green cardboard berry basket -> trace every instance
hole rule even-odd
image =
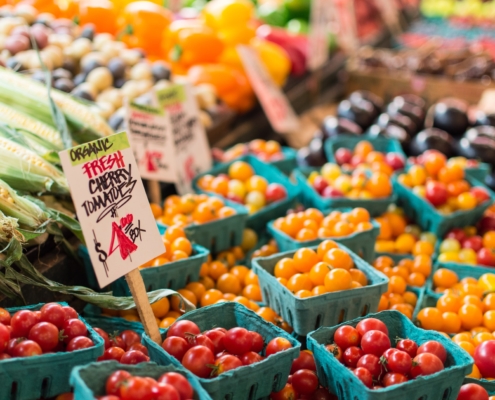
[[[407,253],[400,253],[380,252],[375,252],[375,259],[381,256],[385,256],[390,257],[394,262],[396,266],[402,259],[412,259],[415,257],[411,254]]]
[[[290,182],[288,177],[284,175],[281,171],[272,165],[262,162],[252,155],[248,155],[239,158],[237,161],[244,161],[252,166],[256,174],[265,178],[270,183],[278,183],[285,187],[287,194],[286,198],[268,205],[248,217],[246,225],[256,230],[262,230],[269,221],[285,214],[287,210],[291,208],[295,203],[299,194],[299,188]],[[203,176],[208,174],[216,176],[222,173],[227,173],[230,165],[235,161],[225,163],[220,164],[205,173],[198,175],[193,181],[193,187],[196,192],[201,193],[214,194],[203,190],[198,187],[198,180]]]
[[[129,321],[121,317],[115,316],[110,316],[104,315],[104,311],[97,306],[91,304],[87,304],[83,309],[83,313],[86,320],[92,327],[98,327],[104,329],[108,333],[112,333],[117,330],[120,331],[128,329],[133,330],[141,334],[144,332],[144,328],[141,322],[135,321]],[[107,329],[112,329],[108,332]]]
[[[104,361],[77,367],[73,369],[70,377],[70,382],[74,390],[74,400],[93,400],[105,395],[105,387],[106,381],[111,374],[118,370],[126,370],[134,376],[150,377],[156,379],[165,373],[170,372],[176,372],[186,377],[193,388],[194,392],[193,400],[211,400],[211,398],[201,386],[195,376],[183,368],[179,368],[173,365],[161,366],[154,363],[143,363],[136,365],[124,365],[114,361]]]
[[[455,227],[461,227],[475,224],[482,216],[486,210],[493,202],[495,198],[495,194],[487,187],[472,177],[466,176],[466,179],[472,187],[482,187],[489,193],[490,199],[471,210],[467,211],[457,211],[447,215],[443,215],[438,212],[433,205],[426,200],[414,194],[411,190],[400,183],[396,177],[394,177],[394,190],[399,197],[399,200],[406,214],[417,222],[420,227],[425,231],[429,231],[435,233],[438,238],[442,237],[451,229]]]
[[[384,311],[379,313],[351,320],[332,327],[323,327],[309,334],[307,339],[308,349],[312,351],[314,355],[319,379],[321,384],[337,395],[340,400],[414,400],[429,399],[456,400],[465,375],[470,373],[474,361],[468,354],[449,339],[437,332],[424,330],[417,327],[406,317],[397,311]],[[377,318],[386,324],[392,342],[396,337],[413,339],[419,345],[431,339],[440,342],[447,351],[447,359],[445,363],[445,369],[429,376],[421,376],[398,385],[376,390],[369,389],[347,368],[342,364],[326,349],[325,345],[332,343],[335,331],[342,325],[356,326],[358,322],[369,317]]]
[[[191,224],[183,228],[187,237],[192,243],[200,245],[207,249],[212,253],[216,253],[240,245],[242,241],[242,237],[248,216],[246,208],[238,203],[223,199],[226,206],[233,208],[236,212],[236,214],[226,218],[219,219],[203,224]],[[157,222],[160,234],[164,234],[166,230],[167,226],[160,222]]]
[[[481,182],[485,182],[486,177],[491,173],[491,168],[490,164],[480,162],[478,166],[479,167],[475,167],[465,168],[465,171],[466,175],[471,177]]]
[[[332,240],[347,247],[355,253],[361,256],[366,262],[370,263],[374,261],[375,256],[374,247],[376,239],[381,231],[379,225],[375,220],[371,220],[373,227],[372,229],[366,231],[354,233],[350,235],[342,237],[336,237],[320,238],[309,241],[299,241],[291,237],[274,226],[274,221],[270,221],[267,227],[268,231],[276,241],[280,251],[282,252],[299,249],[305,247],[313,247],[318,245],[325,240]],[[339,209],[344,212],[351,210],[350,207],[346,209]]]
[[[325,143],[325,152],[329,163],[337,163],[335,157],[335,152],[340,148],[345,148],[353,151],[357,144],[362,141],[366,141],[370,142],[374,149],[374,151],[378,151],[383,153],[387,153],[391,152],[396,153],[402,156],[405,164],[406,164],[407,158],[404,152],[403,152],[401,144],[397,140],[380,137],[374,137],[374,138],[362,136],[363,137],[337,137],[333,139],[328,139]]]
[[[314,171],[318,171],[318,169],[310,168],[298,168],[293,171],[293,176],[300,189],[300,197],[303,204],[307,207],[313,207],[322,211],[338,208],[349,208],[362,207],[367,209],[372,217],[376,217],[386,212],[389,206],[397,202],[397,197],[395,193],[388,197],[379,199],[351,199],[343,197],[339,198],[323,198],[307,181],[309,174]]]
[[[41,398],[50,398],[70,390],[69,378],[72,368],[95,361],[104,351],[104,341],[83,318],[79,317],[85,324],[88,330],[88,336],[94,343],[94,347],[68,352],[60,352],[25,358],[13,358],[0,361],[0,399],[19,400],[29,400]],[[39,304],[6,309],[13,315],[16,311],[25,310],[38,311],[44,304]],[[67,305],[67,303],[58,303],[62,305]]]
[[[229,329],[236,327],[241,327],[258,332],[263,336],[265,343],[276,337],[281,337],[290,341],[293,347],[284,351],[274,354],[257,363],[232,370],[210,379],[198,378],[199,382],[212,398],[217,399],[242,400],[253,400],[267,397],[273,392],[280,391],[287,382],[293,360],[299,356],[300,343],[287,333],[273,324],[269,323],[241,304],[232,302],[216,304],[192,311],[177,319],[194,321],[202,331],[218,327]],[[142,342],[147,346],[151,359],[161,365],[181,365],[176,359],[168,354],[162,347],[151,340],[145,333]],[[166,338],[166,332],[161,337]]]
[[[339,244],[339,247],[348,252],[354,261],[355,267],[365,273],[369,284],[364,287],[350,290],[334,292],[302,299],[297,297],[286,288],[279,283],[273,274],[274,269],[278,261],[286,257],[292,257],[296,251],[290,251],[267,257],[253,259],[252,268],[258,277],[263,297],[263,302],[276,311],[293,328],[297,335],[304,336],[321,326],[331,326],[349,319],[377,311],[381,295],[387,291],[389,279],[343,245]]]

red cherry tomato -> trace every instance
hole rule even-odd
[[[56,326],[59,329],[63,329],[64,323],[66,319],[65,316],[66,316],[65,312],[63,308],[60,304],[56,303],[47,303],[41,307],[40,311],[41,313],[40,317],[40,321],[49,322]]]
[[[143,362],[147,362],[151,359],[148,356],[137,350],[130,350],[126,352],[125,352],[122,357],[120,361],[122,364],[133,365],[138,364]]]
[[[158,382],[163,383],[169,384],[176,388],[179,393],[181,400],[185,400],[192,399],[194,393],[192,387],[186,378],[182,374],[174,372],[169,372],[162,375],[158,380]]]
[[[343,325],[336,330],[334,336],[334,341],[344,352],[348,347],[355,346],[359,346],[360,340],[361,340],[361,336],[358,331],[354,327],[347,325]]]
[[[40,355],[43,353],[41,347],[35,342],[31,340],[24,340],[16,345],[13,349],[13,353],[12,356],[15,357],[30,357]]]
[[[104,348],[107,349],[110,347],[111,347],[111,345],[108,333],[103,330],[103,329],[96,327],[93,328],[98,335],[103,338],[104,342]]]
[[[210,339],[213,344],[215,349],[214,353],[217,354],[224,350],[225,348],[223,344],[223,337],[225,336],[225,332],[218,329],[214,329],[212,330],[206,331],[204,334]]]
[[[200,334],[198,335],[186,335],[186,339],[190,348],[192,347],[199,346],[204,346],[208,348],[214,353],[215,353],[215,347],[212,341],[204,334]]]
[[[22,337],[27,337],[31,328],[38,322],[36,316],[33,311],[26,310],[22,310],[17,312],[12,316],[11,321],[11,337],[15,338]]]
[[[165,383],[156,383],[152,388],[153,400],[181,400],[179,392],[172,385]]]
[[[376,330],[381,331],[387,335],[388,337],[388,329],[387,327],[382,321],[375,318],[367,318],[363,320],[362,320],[357,324],[356,328],[359,333],[360,333],[361,337],[366,333],[371,330]]]
[[[0,353],[3,353],[7,348],[10,338],[10,332],[8,328],[4,325],[0,323]]]
[[[223,343],[226,350],[228,352],[235,355],[241,355],[251,350],[252,346],[252,337],[249,331],[244,328],[237,327],[229,330],[225,335],[223,339]]]
[[[382,381],[384,386],[387,387],[403,383],[408,381],[407,377],[405,375],[398,373],[394,373],[390,372],[385,374]]]
[[[162,344],[162,348],[168,353],[177,359],[177,360],[182,361],[182,358],[189,348],[189,344],[184,338],[176,336],[168,337],[164,340]]]
[[[489,394],[482,386],[472,383],[462,385],[460,391],[458,395],[457,400],[489,400]]]
[[[129,347],[129,350],[135,350],[139,351],[145,355],[149,357],[148,350],[145,346],[140,343],[135,343]]]
[[[417,354],[418,346],[413,340],[407,339],[402,339],[397,343],[396,348],[397,349],[403,351],[404,351],[410,355],[410,357],[414,358]]]
[[[410,375],[413,379],[420,375],[425,376],[431,375],[444,369],[443,363],[441,361],[437,356],[430,353],[423,353],[417,355],[413,360],[413,366],[410,371]]]
[[[185,354],[182,360],[182,365],[187,369],[199,377],[204,378],[209,377],[212,371],[211,365],[215,364],[215,359],[213,353],[209,348],[202,346],[198,346],[188,350]]]
[[[65,321],[63,325],[64,337],[64,342],[67,343],[72,339],[78,336],[87,336],[87,329],[85,325],[81,320],[77,319],[70,319]]]
[[[484,378],[491,378],[495,377],[495,340],[490,340],[484,342],[477,346],[473,357],[476,365],[479,368],[480,372]]]
[[[12,358],[9,354],[5,353],[0,353],[0,361],[3,360]]]
[[[359,360],[364,354],[361,348],[360,348],[356,346],[353,346],[348,348],[344,351],[343,358],[343,362],[346,366],[351,368],[355,368]]]
[[[272,393],[270,396],[270,400],[293,400],[297,398],[297,394],[295,390],[291,384],[287,383],[283,389],[281,391]]]
[[[122,400],[153,400],[154,395],[152,389],[153,385],[148,379],[141,377],[130,377],[126,382],[120,386],[119,393]]]
[[[228,371],[241,367],[243,364],[239,358],[233,355],[224,355],[216,360],[214,364],[215,366],[212,372],[213,376],[217,376]]]
[[[257,353],[256,353],[252,351],[244,354],[240,357],[240,359],[243,365],[249,365],[254,364],[263,360],[263,357]]]
[[[440,343],[436,341],[427,341],[420,346],[417,351],[417,354],[428,353],[430,353],[436,355],[442,362],[444,364],[447,358],[447,353],[443,345]]]
[[[114,395],[118,396],[120,387],[125,381],[131,377],[131,374],[127,371],[121,370],[117,370],[110,375],[107,379],[105,388],[108,395]]]
[[[69,306],[62,306],[62,308],[64,311],[65,316],[65,320],[72,319],[77,319],[79,316],[75,309]]]
[[[264,346],[264,340],[262,336],[262,335],[257,332],[250,331],[250,334],[252,338],[252,343],[251,350],[256,353],[260,353],[263,350]]]
[[[379,358],[372,354],[368,354],[361,357],[358,361],[356,366],[358,367],[367,369],[371,374],[374,380],[379,380],[380,376],[383,374],[384,370]]]
[[[11,316],[9,312],[5,309],[4,308],[0,308],[0,323],[6,325],[10,325],[11,320]]]
[[[16,345],[25,340],[27,339],[23,338],[11,338],[8,342],[7,347],[5,352],[11,356],[13,356],[13,349],[14,349]]]
[[[290,341],[284,338],[277,337],[277,338],[272,339],[267,345],[265,352],[266,357],[279,352],[282,351],[292,348],[292,345]]]
[[[354,374],[366,387],[371,388],[373,385],[373,379],[371,374],[369,370],[361,367],[357,367],[353,372]]]
[[[319,381],[317,376],[315,372],[310,370],[302,369],[295,372],[292,376],[292,385],[296,392],[300,394],[306,395],[310,395],[315,392],[319,385]]]
[[[119,336],[113,336],[115,337],[111,337],[110,340],[111,347],[118,347],[124,350],[125,352],[125,343],[123,339]]]
[[[405,352],[400,350],[396,350],[387,358],[387,362],[386,367],[390,372],[403,374],[404,375],[408,374],[412,366],[412,359],[409,354]]]
[[[292,374],[297,371],[303,369],[307,369],[309,370],[316,371],[316,365],[312,353],[306,350],[302,351],[301,350],[299,357],[292,362],[291,370],[290,373]]]
[[[67,345],[66,351],[71,352],[71,351],[80,350],[85,348],[89,348],[94,346],[94,342],[89,338],[84,336],[79,336],[70,340],[68,344]]]
[[[186,320],[181,320],[173,323],[170,327],[167,332],[167,338],[169,337],[176,336],[181,337],[185,339],[187,334],[192,334],[197,335],[201,333],[199,328],[194,322]]]
[[[125,350],[119,347],[109,347],[111,348],[106,349],[103,354],[100,358],[102,360],[114,360],[120,362],[121,358],[125,354]]]
[[[59,342],[59,331],[57,327],[53,324],[48,322],[39,322],[31,328],[30,333],[29,331],[28,339],[32,340],[38,343],[44,352],[50,351],[56,348]]]
[[[122,339],[124,342],[125,346],[125,350],[129,350],[130,346],[136,343],[141,343],[141,335],[140,335],[136,332],[132,330],[123,330],[119,335]]]
[[[327,389],[321,387],[315,391],[311,397],[311,400],[338,400],[338,398],[334,395],[330,393],[329,393]]]
[[[379,357],[388,349],[391,347],[390,339],[384,332],[376,330],[371,330],[364,334],[361,340],[361,348],[365,354],[373,354]]]

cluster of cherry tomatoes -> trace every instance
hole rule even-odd
[[[420,197],[425,199],[438,210],[441,214],[449,214],[456,211],[465,211],[470,210],[490,199],[489,194],[486,189],[479,187],[472,187],[465,179],[465,169],[456,163],[447,163],[447,159],[443,154],[436,151],[426,151],[422,156],[420,164],[412,165],[406,173],[399,175],[398,179],[401,184],[412,189],[413,193]]]
[[[237,144],[225,151],[217,148],[212,148],[212,154],[215,160],[222,162],[228,162],[248,154],[252,154],[262,161],[267,162],[272,162],[281,160],[285,158],[281,146],[278,142],[271,140],[266,141],[262,139],[255,139],[250,142]]]
[[[343,325],[336,330],[333,339],[333,343],[326,346],[326,349],[334,355],[336,359],[352,371],[357,378],[368,388],[379,389],[403,383],[421,376],[427,376],[442,371],[447,358],[447,352],[442,344],[436,341],[428,341],[419,345],[411,339],[400,339],[393,349],[387,326],[380,320],[373,318],[368,318],[359,322],[356,327],[348,325]]]
[[[276,353],[292,348],[291,342],[285,338],[277,337],[270,340],[266,346],[263,337],[258,332],[250,331],[241,327],[235,327],[228,330],[218,327],[206,331],[202,333],[199,328],[194,322],[186,320],[180,320],[171,325],[162,344],[162,348],[169,354],[181,362],[184,367],[200,378],[206,378],[215,377],[233,369],[257,363]],[[264,356],[260,354],[264,350]]]
[[[0,307],[0,361],[17,357],[28,357],[39,356],[46,353],[67,352],[93,347],[94,343],[88,336],[88,331],[84,322],[80,320],[77,312],[71,307],[61,305],[57,303],[46,303],[38,311],[21,310],[12,315],[6,310]]]
[[[378,170],[384,172],[391,176],[394,171],[403,169],[406,163],[403,155],[395,152],[390,152],[384,153],[375,150],[372,144],[368,141],[362,140],[357,144],[353,150],[342,147],[337,149],[334,155],[336,163],[344,169],[349,170],[353,170],[363,165],[372,170]]]
[[[454,228],[446,234],[445,239],[440,243],[438,261],[443,262],[456,262],[474,265],[476,264],[491,267],[495,267],[495,231],[491,230],[486,232],[482,235],[478,235],[475,227],[468,227],[463,229],[459,228]]]
[[[103,355],[98,358],[98,361],[114,360],[124,364],[131,365],[149,361],[148,351],[146,347],[141,344],[141,335],[132,330],[125,330],[117,334],[117,332],[108,333],[104,330],[97,327],[92,328],[103,338],[105,351]]]
[[[141,269],[152,267],[158,267],[168,263],[188,258],[192,254],[193,250],[191,242],[187,238],[183,228],[181,224],[177,224],[168,227],[162,237],[166,251],[161,255],[138,267]]]
[[[272,393],[270,397],[271,400],[286,400],[291,399],[296,400],[300,399],[323,400],[337,400],[336,396],[332,394],[325,388],[320,385],[316,370],[316,366],[313,354],[308,350],[303,350],[297,359],[293,360],[288,381],[281,391]]]
[[[307,241],[319,238],[342,237],[348,236],[354,233],[359,232],[367,231],[373,228],[369,212],[363,208],[355,208],[347,212],[333,211],[325,216],[320,210],[313,208],[309,208],[304,211],[289,214],[285,217],[278,218],[274,222],[274,227],[298,241]]]
[[[284,286],[297,297],[304,298],[321,295],[327,293],[360,288],[369,284],[365,273],[355,267],[352,257],[344,250],[340,248],[337,243],[331,240],[325,240],[318,247],[316,251],[309,248],[302,248],[297,250],[291,258],[285,257],[278,261],[274,269],[274,275],[279,283]]]
[[[437,240],[436,235],[430,232],[422,232],[419,226],[409,223],[404,214],[402,209],[394,206],[388,211],[375,219],[380,226],[380,232],[375,245],[375,251],[379,253],[412,254],[410,255],[426,254],[433,255],[435,245]]]
[[[151,205],[155,217],[167,226],[177,224],[184,226],[192,224],[204,224],[215,220],[229,217],[237,213],[232,207],[226,206],[224,200],[218,197],[210,196],[203,194],[187,194],[182,196],[175,195],[171,195],[165,198],[163,212],[158,205],[154,204]]]
[[[211,175],[205,175],[198,180],[198,186],[200,189],[218,194],[232,201],[245,205],[249,213],[252,214],[262,209],[268,205],[287,198],[287,191],[283,185],[276,183],[270,183],[263,177],[255,174],[253,167],[249,163],[242,161],[235,161],[228,167],[228,174],[221,174],[215,177]]]
[[[193,388],[185,376],[176,372],[168,372],[163,374],[156,380],[150,377],[134,376],[126,370],[117,370],[108,377],[105,384],[105,388],[106,396],[98,398],[109,400],[154,400],[158,399],[177,400],[193,399],[195,395]]]
[[[388,174],[381,171],[368,171],[365,167],[356,169],[350,174],[345,174],[337,164],[327,163],[321,168],[320,172],[312,171],[308,177],[308,182],[319,195],[325,198],[340,198],[345,197],[351,199],[373,199],[389,197],[392,193],[392,185]]]

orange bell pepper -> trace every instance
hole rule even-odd
[[[117,20],[116,12],[111,2],[107,0],[82,0],[79,4],[79,24],[84,25],[90,23],[94,24],[97,33],[107,33],[116,34],[117,30],[116,18]]]
[[[254,105],[254,94],[248,80],[244,74],[238,70],[227,65],[219,64],[204,64],[202,65],[197,65],[189,69],[188,73],[188,77],[193,85],[205,83],[213,85],[219,98],[228,106],[232,109],[239,112],[246,112]]]
[[[141,47],[149,56],[162,56],[162,51],[161,42],[163,33],[168,27],[173,19],[173,14],[168,10],[161,6],[149,1],[136,1],[128,4],[117,20],[119,28],[124,35],[134,36],[136,41],[139,45],[134,47]],[[129,43],[128,39],[124,41]]]
[[[233,28],[246,25],[254,16],[254,6],[252,1],[248,0],[212,0],[207,4],[203,10],[203,17],[207,25],[217,30],[228,28]]]
[[[164,37],[163,46],[167,58],[172,62],[187,68],[198,64],[207,63],[216,63],[224,48],[224,45],[215,32],[210,28],[204,25],[199,21],[174,21],[170,26]]]

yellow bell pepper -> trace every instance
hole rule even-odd
[[[249,0],[212,0],[207,4],[203,10],[203,17],[207,25],[216,30],[239,27],[247,24],[254,16],[254,4]]]
[[[283,48],[276,44],[259,38],[253,38],[250,42],[250,44],[257,52],[261,60],[264,64],[275,83],[280,87],[284,85],[291,69],[291,62],[287,53]]]

